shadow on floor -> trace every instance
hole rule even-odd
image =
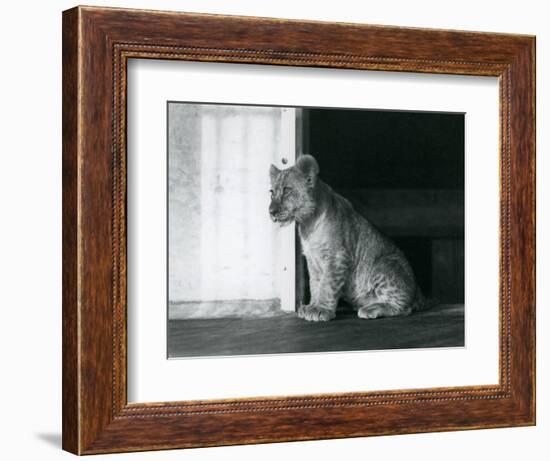
[[[201,319],[169,320],[168,325],[168,358],[244,355],[314,352],[355,351],[393,349],[441,347],[464,347],[464,305],[439,305],[427,311],[416,313],[408,317],[367,320],[360,319],[353,313],[342,313],[330,322],[307,322],[292,315],[272,318],[250,319]]]

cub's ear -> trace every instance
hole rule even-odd
[[[275,165],[271,164],[270,169],[270,179],[272,183],[273,183],[278,176],[281,170],[278,169]]]
[[[299,157],[296,163],[297,168],[306,178],[307,185],[311,187],[315,185],[319,171],[319,166],[317,162],[313,156],[307,154]]]

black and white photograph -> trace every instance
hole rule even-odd
[[[464,205],[465,165],[465,113],[425,112],[346,108],[266,106],[167,101],[167,329],[167,358],[215,357],[457,347],[465,347]]]

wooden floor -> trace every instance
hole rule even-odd
[[[408,317],[387,319],[367,320],[360,319],[350,312],[340,313],[333,321],[316,323],[303,321],[292,314],[280,317],[253,319],[200,319],[168,320],[168,354],[169,358],[217,356],[340,351],[355,351],[370,350],[439,347],[457,347],[464,346],[464,305],[439,305],[427,311],[416,313]]]

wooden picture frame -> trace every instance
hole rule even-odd
[[[301,21],[87,7],[76,7],[63,14],[63,448],[73,453],[84,454],[195,447],[531,425],[535,424],[535,38],[530,36]],[[499,384],[495,385],[301,396],[129,404],[126,397],[126,122],[126,62],[131,58],[207,61],[488,76],[500,78],[500,305]]]

